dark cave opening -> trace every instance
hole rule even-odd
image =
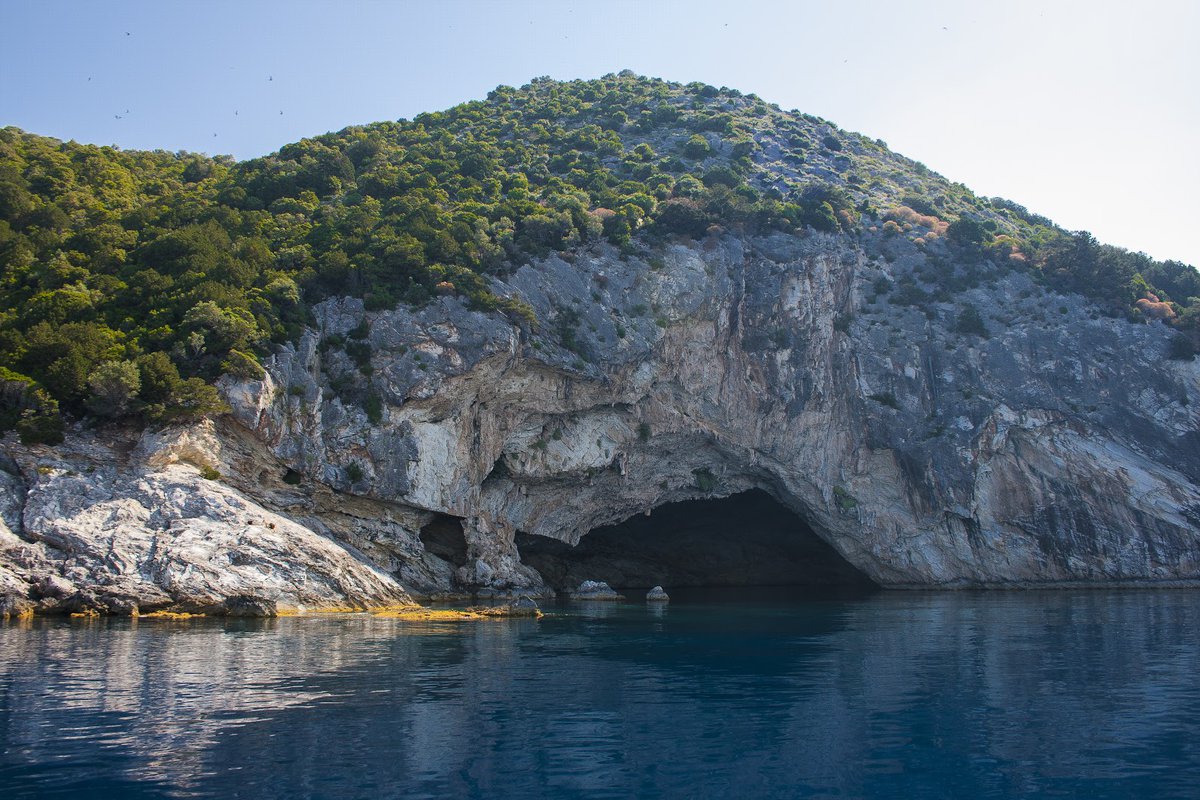
[[[752,490],[721,499],[684,501],[656,507],[650,515],[638,515],[617,524],[592,530],[574,547],[550,538],[518,533],[516,541],[522,562],[536,569],[555,590],[575,589],[584,580],[602,580],[619,589],[644,589],[658,584],[668,588],[781,586],[809,588],[815,591],[870,590],[876,585],[825,542],[798,516],[762,490]]]
[[[452,564],[457,567],[463,567],[467,562],[468,548],[461,519],[450,515],[442,514],[435,514],[434,518],[420,529],[419,538],[427,552]]]

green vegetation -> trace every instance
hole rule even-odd
[[[834,502],[842,513],[848,513],[857,507],[858,502],[854,496],[844,488],[836,485],[833,489]]]
[[[967,304],[961,310],[956,321],[955,330],[960,333],[988,338],[988,333],[981,315],[975,305]]]
[[[669,83],[625,73],[588,81],[557,82],[542,77],[519,89],[501,85],[487,99],[400,121],[357,126],[287,145],[275,154],[241,163],[197,154],[129,151],[59,141],[9,128],[0,130],[0,429],[17,429],[25,442],[61,441],[64,417],[133,418],[152,423],[219,413],[225,409],[212,383],[223,374],[255,380],[271,344],[294,339],[311,318],[311,304],[341,293],[362,297],[368,312],[456,295],[477,310],[501,312],[520,326],[554,325],[563,346],[587,361],[575,333],[577,315],[538,321],[522,299],[497,295],[491,279],[530,259],[604,242],[654,258],[659,244],[671,237],[704,238],[711,230],[827,232],[858,236],[868,250],[886,255],[907,241],[922,249],[936,289],[928,291],[905,277],[891,300],[916,305],[947,296],[1001,270],[1024,270],[1046,287],[1084,294],[1112,314],[1164,320],[1181,336],[1169,351],[1178,358],[1200,346],[1200,275],[1189,267],[1097,244],[1087,233],[1069,233],[1008,200],[982,198],[868,139],[727,88]],[[365,318],[360,330],[322,346],[343,348],[364,375],[372,374]],[[381,416],[368,394],[364,407],[372,421]]]
[[[701,492],[710,493],[714,491],[717,485],[717,478],[708,467],[700,467],[692,470],[695,488]]]

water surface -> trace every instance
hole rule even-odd
[[[1176,591],[890,594],[824,600],[768,593],[675,594],[670,606],[563,604],[541,620],[495,620],[450,624],[422,624],[357,615],[265,621],[38,620],[0,627],[0,798],[667,797],[1197,797],[1200,785],[1200,592]]]

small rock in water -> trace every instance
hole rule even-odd
[[[516,617],[536,617],[541,613],[537,604],[531,597],[522,595],[509,606],[509,615]]]
[[[571,598],[577,600],[610,600],[617,601],[626,599],[610,587],[606,582],[588,580],[581,583],[578,589],[570,594]]]
[[[646,598],[647,601],[658,602],[665,602],[669,601],[669,595],[665,592],[661,586],[655,586],[647,593]]]
[[[250,595],[239,595],[228,598],[224,603],[225,615],[229,617],[250,617],[265,618],[278,616],[278,609],[275,601]]]

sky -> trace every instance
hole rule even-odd
[[[1089,230],[1101,241],[1200,266],[1197,189],[1200,185],[1200,2],[1090,0],[975,2],[956,0],[765,2],[758,0],[605,0],[586,3],[546,0],[442,0],[438,2],[219,0],[128,2],[0,0],[0,124],[63,139],[141,149],[185,150],[247,158],[269,153],[287,143],[350,125],[412,116],[483,97],[498,84],[521,86],[534,77],[590,78],[625,69],[671,80],[732,87],[868,135],[983,195],[1007,197],[1071,230]]]

